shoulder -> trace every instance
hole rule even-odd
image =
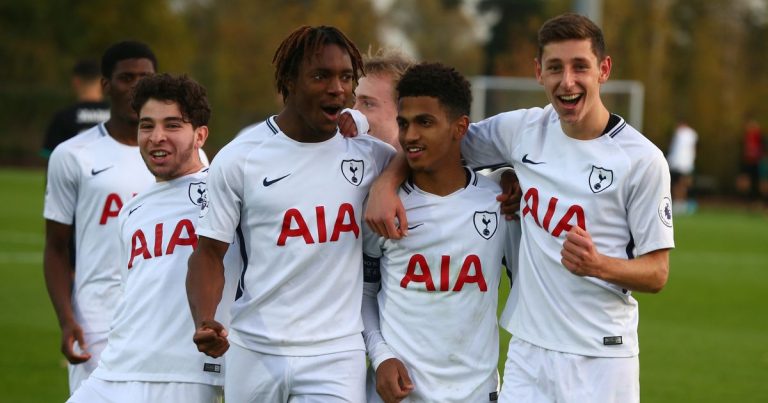
[[[605,134],[619,147],[627,153],[633,159],[639,159],[646,158],[650,156],[663,158],[663,152],[651,141],[641,133],[622,119],[616,125]]]
[[[469,185],[475,188],[475,191],[482,192],[492,193],[494,196],[501,193],[501,188],[498,183],[487,177],[476,172],[472,172]]]
[[[362,134],[357,136],[349,138],[345,138],[349,143],[357,147],[371,150],[374,152],[394,155],[396,152],[395,148],[391,145],[371,135],[367,134]]]
[[[70,161],[74,163],[82,162],[80,158],[82,154],[88,150],[88,146],[101,139],[104,135],[100,125],[82,132],[56,146],[50,156],[50,160],[49,164],[56,164],[65,161]]]
[[[102,125],[97,125],[80,133],[66,140],[58,145],[54,151],[61,149],[59,152],[71,152],[84,147],[91,143],[97,141],[106,136],[106,132]]]
[[[276,135],[279,131],[273,123],[271,118],[262,122],[248,126],[237,133],[237,135],[216,154],[213,163],[216,163],[217,160],[226,160],[239,159],[244,157],[248,154],[253,151],[254,147]]]

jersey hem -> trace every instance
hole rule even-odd
[[[570,348],[566,346],[559,346],[553,343],[534,341],[535,337],[531,337],[520,332],[514,332],[510,325],[505,325],[501,326],[515,337],[528,343],[544,349],[564,353],[589,357],[606,358],[628,358],[636,356],[639,354],[639,345],[635,344],[636,345],[620,350],[611,351],[597,350],[587,350],[576,348]]]
[[[319,341],[306,345],[283,345],[279,346],[269,345],[248,340],[249,337],[243,335],[233,328],[230,334],[229,341],[243,348],[265,354],[284,356],[316,356],[351,351],[365,351],[365,346],[361,333],[353,335],[325,341]]]
[[[114,372],[105,370],[99,367],[91,374],[96,378],[106,381],[121,382],[137,382],[160,383],[167,383],[171,382],[182,383],[193,383],[214,386],[224,386],[223,372],[220,379],[209,379],[193,376],[187,377],[177,374],[138,372]]]

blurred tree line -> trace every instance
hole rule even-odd
[[[538,27],[549,17],[573,9],[569,0],[113,0],[0,0],[0,164],[42,164],[37,155],[47,121],[54,110],[72,101],[68,83],[73,62],[84,57],[98,58],[107,46],[122,39],[138,39],[151,45],[159,58],[159,71],[188,74],[208,87],[213,113],[208,151],[211,156],[241,128],[277,112],[281,106],[273,85],[272,55],[279,42],[299,24],[333,24],[346,32],[363,52],[384,45],[401,46],[419,60],[440,60],[458,68],[466,75],[500,75],[532,77]],[[646,90],[643,132],[665,151],[677,118],[685,117],[700,134],[698,173],[717,179],[723,191],[729,190],[737,170],[743,119],[751,114],[768,128],[768,105],[759,101],[768,94],[768,51],[768,0],[604,0],[602,25],[613,62],[612,79],[641,80]]]

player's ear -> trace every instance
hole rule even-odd
[[[540,83],[538,84],[543,84],[541,74],[542,70],[542,66],[541,61],[538,57],[534,59],[535,63],[535,72],[536,80]]]
[[[194,140],[193,144],[196,149],[202,148],[202,147],[207,139],[209,132],[208,126],[198,126],[194,131]]]
[[[468,116],[462,115],[454,121],[453,136],[455,140],[461,141],[461,140],[467,132],[470,121]]]
[[[109,96],[110,94],[110,88],[111,90],[110,82],[107,78],[103,77],[101,77],[100,81],[102,89],[102,91],[105,96]]]
[[[599,69],[600,69],[599,82],[601,84],[605,83],[608,79],[610,75],[612,65],[612,61],[609,55],[604,58],[601,62],[600,60]]]

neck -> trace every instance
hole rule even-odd
[[[319,133],[307,125],[302,116],[295,112],[295,110],[286,106],[275,119],[278,126],[283,133],[290,138],[298,142],[307,143],[317,143],[325,141],[335,136],[335,132],[328,134]]]
[[[572,138],[580,140],[590,140],[600,137],[603,133],[608,122],[610,115],[609,111],[600,103],[600,107],[591,112],[578,121],[573,123],[568,123],[561,120],[561,126],[566,135]]]
[[[138,144],[137,140],[138,128],[137,122],[122,120],[118,118],[111,118],[104,124],[110,136],[120,143],[131,146],[137,146]]]
[[[454,163],[446,164],[446,166],[434,171],[413,171],[412,176],[414,184],[424,191],[439,196],[447,196],[467,186],[467,173],[465,168],[461,164],[459,160]]]

